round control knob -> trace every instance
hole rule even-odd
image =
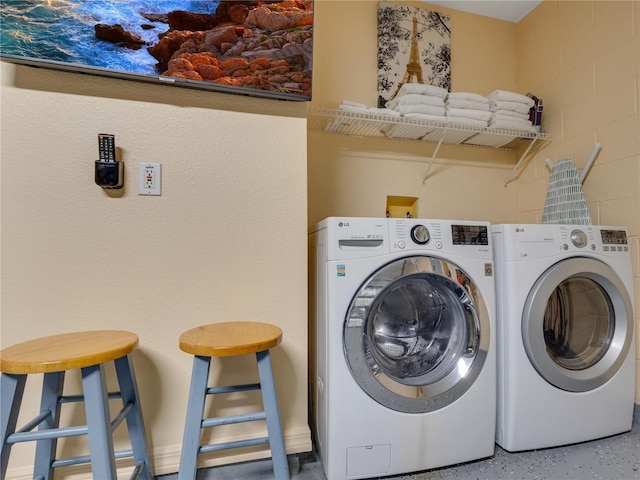
[[[411,238],[416,244],[423,245],[429,242],[430,236],[428,229],[423,225],[415,225],[411,230]]]
[[[582,230],[576,229],[571,232],[571,240],[575,247],[582,248],[586,246],[588,241],[587,236]]]

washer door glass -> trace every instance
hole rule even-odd
[[[628,352],[631,342],[633,320],[630,300],[625,288],[618,276],[604,263],[589,258],[574,258],[554,265],[541,276],[532,289],[525,305],[522,327],[524,345],[530,360],[538,372],[550,383],[564,390],[577,392],[591,390],[605,383],[617,372]]]
[[[481,370],[488,348],[488,320],[484,303],[477,289],[465,272],[455,265],[437,258],[420,256],[397,260],[380,269],[363,284],[350,305],[344,328],[344,341],[345,355],[353,376],[362,389],[379,403],[398,411],[420,413],[438,409],[456,400],[469,388]]]

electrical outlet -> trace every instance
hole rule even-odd
[[[161,195],[161,164],[157,163],[139,163],[139,195]]]

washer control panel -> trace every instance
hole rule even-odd
[[[390,245],[391,250],[409,250],[413,249],[426,250],[440,250],[443,246],[443,231],[446,231],[446,227],[441,224],[433,221],[420,219],[392,219],[388,221]]]
[[[440,251],[457,252],[467,255],[471,252],[482,257],[491,256],[492,248],[490,242],[490,224],[486,222],[481,222],[446,220],[431,220],[415,218],[411,219],[401,219],[389,218],[389,246],[392,251]]]

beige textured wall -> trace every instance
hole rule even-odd
[[[140,335],[140,349],[133,355],[157,474],[177,472],[192,358],[178,349],[179,333],[197,325],[228,320],[264,320],[281,326],[285,340],[272,353],[288,452],[308,451],[311,447],[307,418],[306,169],[306,104],[257,99],[21,67],[1,62],[2,314],[2,347],[33,337],[82,329],[128,329]],[[98,133],[114,133],[126,166],[124,191],[104,192],[92,180]],[[137,195],[137,163],[157,161],[163,165],[162,197],[145,197]],[[14,446],[8,479],[30,479],[33,457],[29,445]],[[249,356],[237,361],[224,361],[224,381],[254,379],[257,369]],[[256,457],[236,450],[205,464],[242,460]],[[35,413],[40,396],[27,393],[25,407]],[[60,442],[65,455],[80,454],[71,440]],[[230,412],[245,402],[244,397],[223,404]],[[246,399],[252,409],[261,405],[258,396]],[[256,424],[252,434],[263,434],[265,426]],[[229,438],[237,433],[228,430],[219,434]],[[86,470],[76,478],[87,478]]]
[[[419,198],[418,213],[422,218],[487,219],[497,223],[512,220],[517,214],[517,190],[510,185],[505,189],[504,184],[517,158],[517,152],[488,148],[451,146],[443,145],[429,172],[428,178],[422,182],[435,147],[434,143],[354,137],[310,131],[308,141],[309,183],[308,218],[310,226],[328,216],[384,216],[387,196],[406,196]],[[377,99],[377,0],[335,1],[321,0],[316,2],[315,11],[314,93],[312,106],[336,108],[345,99],[375,106]],[[487,94],[498,88],[512,90],[516,89],[516,24],[433,6],[433,10],[451,15],[452,90]],[[401,2],[407,5],[425,7],[423,2]]]
[[[594,224],[626,226],[631,236],[634,267],[636,331],[637,346],[640,343],[640,1],[556,1],[546,0],[518,24],[518,91],[533,91],[544,100],[544,123],[553,137],[552,143],[524,169],[517,183],[518,197],[518,222],[540,223],[550,172],[543,159],[547,157],[554,161],[566,157],[573,158],[579,170],[584,166],[595,144],[600,141],[602,149],[582,186]],[[640,352],[636,350],[636,403],[640,403]]]

